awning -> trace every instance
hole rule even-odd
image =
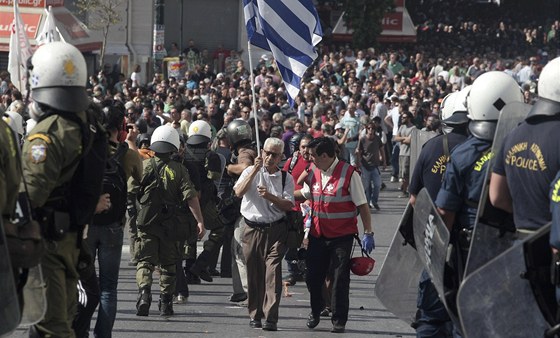
[[[384,17],[382,21],[383,30],[378,38],[378,42],[387,43],[416,43],[416,29],[408,12],[404,6],[404,2],[397,0],[396,5],[395,12],[387,13]],[[343,19],[344,13],[343,11],[333,30],[333,40],[347,42],[351,42],[353,30],[351,28],[347,28]]]
[[[101,34],[95,31],[91,31],[65,7],[60,6],[52,8],[52,12],[61,35],[65,41],[77,47],[80,51],[85,52],[99,50],[102,44]],[[45,8],[20,6],[19,9],[31,46],[36,46],[36,38],[41,31],[46,21],[46,12]],[[13,6],[0,6],[0,51],[9,52],[10,29],[13,19]]]

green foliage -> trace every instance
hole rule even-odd
[[[393,10],[394,6],[394,0],[345,0],[343,5],[345,25],[353,30],[353,48],[368,48],[377,44],[377,38],[382,31],[382,26],[381,22],[385,14]]]
[[[102,49],[100,55],[99,65],[102,67],[104,62],[105,51],[109,30],[111,26],[121,22],[122,19],[121,14],[122,12],[121,8],[125,5],[125,0],[77,0],[75,4],[77,8],[78,13],[86,16],[87,26],[91,30],[95,30],[102,31],[103,36]]]

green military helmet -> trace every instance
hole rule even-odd
[[[84,57],[78,49],[72,45],[64,42],[53,42],[40,46],[31,58],[29,81],[31,87],[32,99],[36,102],[58,110],[69,112],[78,112],[85,111],[89,104],[89,99],[86,91],[87,73],[86,63]]]

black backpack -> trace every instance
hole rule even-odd
[[[111,207],[108,211],[95,215],[93,222],[94,225],[108,225],[116,222],[121,223],[125,216],[127,200],[127,184],[126,175],[122,165],[123,159],[128,149],[128,145],[125,143],[120,143],[113,155],[106,160],[105,171],[103,178],[103,189],[102,194],[107,193],[110,195]]]

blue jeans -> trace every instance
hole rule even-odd
[[[417,319],[416,338],[450,338],[454,336],[454,330],[453,325],[442,302],[440,300],[437,291],[432,283],[426,270],[424,270],[420,278],[418,290],[417,307],[419,311]]]
[[[370,203],[377,204],[382,182],[380,174],[378,167],[374,167],[373,169],[369,170],[362,166],[361,169],[361,176],[368,204]],[[373,182],[373,188],[371,187]]]
[[[123,241],[123,226],[118,223],[105,226],[98,226],[94,225],[89,228],[87,241],[95,260],[97,256],[99,269],[98,274],[99,278],[100,296],[100,303],[96,325],[94,329],[94,333],[96,337],[111,337],[112,330],[116,315],[117,305],[117,291],[119,272]]]

